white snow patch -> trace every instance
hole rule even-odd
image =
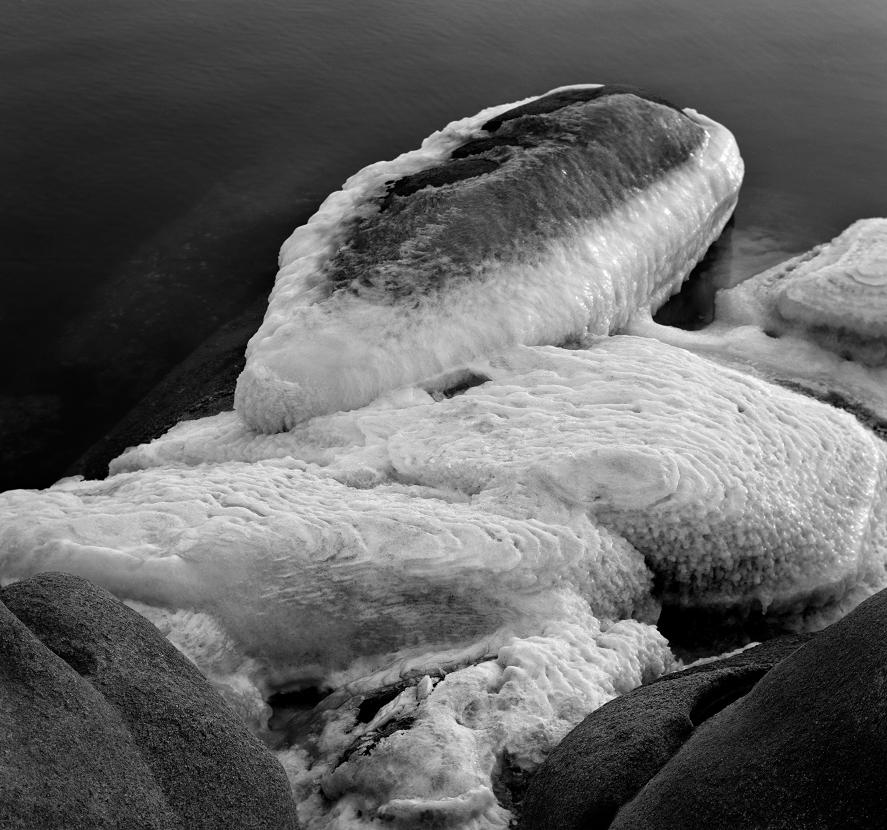
[[[357,716],[359,703],[374,691],[371,687],[329,713],[318,734],[303,739],[318,747],[310,754],[299,748],[280,754],[291,776],[303,823],[311,828],[366,828],[381,820],[402,828],[424,824],[478,828],[506,828],[511,815],[499,802],[506,799],[508,777],[528,776],[571,728],[598,706],[675,666],[666,642],[653,627],[632,621],[603,625],[579,608],[575,619],[548,622],[532,637],[506,639],[493,658],[455,671],[440,679],[427,676],[408,686],[364,724]]]

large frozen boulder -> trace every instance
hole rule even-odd
[[[496,107],[451,124],[428,138],[419,149],[359,171],[282,246],[279,272],[264,322],[250,342],[235,396],[235,407],[251,426],[269,433],[284,430],[312,416],[365,405],[386,391],[461,370],[466,362],[517,343],[558,344],[616,331],[636,310],[656,308],[677,288],[719,233],[734,209],[743,169],[735,142],[728,130],[693,111],[683,111],[620,87],[580,86],[561,89],[521,104]]]

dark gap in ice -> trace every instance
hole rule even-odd
[[[347,748],[340,758],[339,765],[347,763],[354,756],[369,756],[381,741],[399,731],[404,731],[410,728],[417,719],[413,716],[404,716],[386,722],[377,729],[361,737]]]
[[[758,667],[739,674],[730,674],[716,679],[704,692],[693,707],[689,716],[694,728],[699,726],[705,721],[747,694],[769,670],[769,668]]]
[[[396,684],[375,695],[368,697],[359,705],[357,718],[360,723],[367,723],[371,722],[381,709],[393,700],[409,685],[405,683],[403,684]]]
[[[268,698],[267,703],[274,708],[312,708],[322,701],[329,694],[329,690],[316,687],[309,687],[294,691],[275,693]]]
[[[487,153],[503,148],[521,147],[526,148],[535,146],[538,142],[534,141],[532,136],[516,134],[505,136],[499,136],[483,137],[469,140],[452,151],[451,159],[462,159],[472,156]]]
[[[570,89],[551,93],[502,113],[484,124],[483,129],[489,132],[495,132],[504,122],[525,116],[547,114],[577,103],[585,103],[596,99],[619,94],[632,94],[652,102],[666,106],[681,112],[680,108],[665,99],[649,94],[637,87],[613,84],[595,88]]]
[[[777,618],[766,616],[759,601],[752,601],[748,606],[727,608],[722,607],[708,608],[691,607],[677,603],[671,603],[665,600],[657,625],[661,633],[668,639],[673,652],[682,660],[691,661],[704,657],[722,654],[745,646],[753,642],[762,642],[785,633],[790,633],[790,628]]]
[[[511,754],[505,751],[492,775],[492,790],[500,806],[512,813],[513,818],[511,826],[516,825],[521,812],[521,807],[529,785],[532,775],[515,763]]]
[[[468,370],[460,378],[458,382],[439,391],[439,394],[444,398],[449,399],[464,393],[470,389],[484,384],[493,380],[485,375]]]
[[[268,721],[268,727],[273,733],[285,729],[289,732],[301,728],[310,732],[309,728],[317,719],[317,707],[322,701],[326,700],[330,693],[330,689],[315,686],[311,686],[296,690],[272,694],[266,701],[272,709],[272,714]]]
[[[719,284],[720,262],[729,258],[731,237],[735,213],[728,221],[722,233],[709,248],[678,291],[656,312],[653,318],[658,324],[693,331],[703,329],[715,319],[715,296],[718,290],[724,286]]]
[[[391,182],[385,195],[380,202],[380,212],[386,211],[391,205],[395,197],[407,197],[427,187],[435,188],[487,174],[500,167],[500,162],[484,156],[483,158],[467,158],[451,160],[441,165],[427,169]]]

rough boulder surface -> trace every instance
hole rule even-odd
[[[729,657],[670,674],[615,699],[593,712],[561,742],[534,776],[523,804],[522,829],[530,830],[607,830],[620,807],[631,799],[679,749],[698,726],[715,713],[744,694],[778,662],[794,652],[813,635],[794,635],[780,638]]]
[[[149,623],[105,591],[78,577],[57,573],[45,573],[2,589],[0,608],[0,749],[3,771],[0,775],[0,827],[41,828],[295,828],[294,809],[283,769],[226,706],[197,670]]]
[[[887,621],[887,591],[880,592],[776,666],[745,696],[706,721],[652,780],[616,817],[611,830],[653,830],[663,828],[750,830],[754,828],[874,828],[887,826],[887,752],[887,642],[883,635]]]

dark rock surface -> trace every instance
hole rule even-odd
[[[706,721],[651,781],[618,813],[611,830],[668,828],[741,830],[755,828],[871,828],[887,826],[887,651],[887,591],[882,591],[778,664],[747,695]]]
[[[0,798],[0,826],[7,828],[185,828],[166,802],[161,789],[141,757],[139,748],[115,709],[87,681],[41,643],[26,626],[0,602]]]
[[[4,728],[0,750],[11,772],[0,776],[0,827],[33,827],[296,828],[295,812],[285,774],[276,760],[247,730],[195,668],[144,618],[84,579],[64,574],[46,573],[2,589],[2,642],[0,710]]]
[[[180,421],[213,415],[232,409],[235,383],[243,367],[246,343],[260,325],[267,306],[267,297],[263,296],[245,307],[239,316],[226,323],[158,384],[107,434],[84,453],[67,471],[68,475],[83,475],[90,480],[107,477],[109,462],[130,447],[157,438]]]
[[[705,720],[750,690],[771,668],[801,646],[813,635],[795,635],[774,640],[731,657],[670,674],[614,700],[592,713],[561,742],[533,777],[523,803],[522,828],[526,830],[566,830],[570,828],[589,830],[608,828],[620,807],[628,801],[661,769]]]

